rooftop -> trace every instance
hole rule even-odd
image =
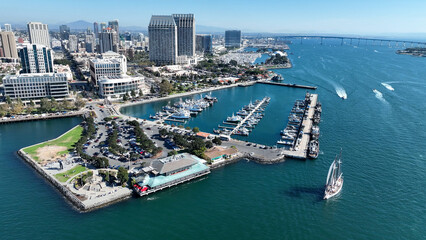
[[[152,167],[160,173],[158,174],[163,174],[177,170],[181,169],[182,168],[189,167],[199,162],[196,158],[196,157],[187,153],[184,153],[164,158],[154,161],[151,164]]]
[[[238,152],[239,151],[233,148],[225,148],[218,146],[216,146],[212,148],[206,151],[205,150],[205,155],[211,159],[224,155],[230,155],[234,154]]]
[[[173,17],[170,15],[153,15],[151,18],[149,25],[149,27],[171,27],[176,26],[176,24]]]

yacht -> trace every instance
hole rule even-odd
[[[341,191],[343,184],[343,175],[341,169],[341,152],[340,155],[335,158],[329,169],[327,177],[324,195],[324,199],[328,199],[336,195]]]
[[[173,118],[180,119],[189,119],[190,117],[190,111],[183,109],[179,109],[177,112],[173,113],[171,117]]]
[[[318,157],[319,153],[319,142],[317,140],[313,140],[309,142],[309,148],[308,146],[309,153],[309,157],[315,159]]]
[[[231,117],[227,117],[226,121],[232,123],[237,123],[243,120],[242,119],[240,116],[236,115],[233,114]]]

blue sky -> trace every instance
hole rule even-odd
[[[386,0],[298,0],[265,0],[261,1],[241,0],[215,0],[211,1],[197,0],[113,0],[28,0],[10,1],[2,0],[0,22],[23,23],[30,21],[40,21],[45,23],[56,24],[71,22],[81,20],[102,22],[112,19],[119,19],[121,26],[139,26],[146,27],[152,14],[195,13],[197,24],[232,29],[236,28],[248,32],[305,33],[373,34],[406,33],[426,33],[426,0],[408,0],[404,1]]]

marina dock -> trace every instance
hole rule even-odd
[[[315,107],[317,104],[318,98],[318,94],[311,94],[310,97],[311,102],[308,106],[308,111],[306,117],[303,119],[302,126],[303,135],[300,142],[295,150],[282,150],[282,154],[288,157],[294,158],[303,159],[307,158],[308,152],[308,147],[310,139],[310,134],[312,129],[313,123],[313,118],[315,111]]]
[[[282,86],[292,87],[299,88],[315,90],[318,88],[315,86],[299,85],[296,84],[282,83],[268,81],[262,80],[258,80],[257,83],[273,85]]]
[[[250,111],[250,113],[246,116],[245,116],[243,120],[239,122],[235,128],[231,131],[229,135],[231,135],[235,134],[238,129],[243,126],[243,125],[252,115],[258,111],[261,106],[270,98],[266,97],[264,97],[261,101],[257,103],[254,109]]]

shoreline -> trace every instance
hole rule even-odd
[[[42,177],[48,182],[57,190],[58,190],[67,201],[70,204],[77,210],[81,212],[87,212],[95,210],[122,201],[131,197],[133,192],[129,189],[127,191],[123,191],[110,198],[106,199],[100,198],[95,201],[89,201],[92,199],[80,200],[68,187],[68,182],[72,179],[78,175],[74,176],[67,181],[62,183],[54,177],[54,175],[48,172],[36,161],[28,154],[24,150],[24,149],[45,143],[51,141],[58,139],[74,129],[80,125],[77,125],[67,131],[56,138],[45,141],[28,146],[22,148],[17,151],[17,155],[23,160],[29,164]]]
[[[119,103],[113,104],[115,108],[120,114],[125,115],[120,112],[121,108],[126,107],[132,106],[149,103],[165,100],[181,97],[189,96],[193,95],[207,92],[220,90],[239,86],[239,82],[234,84],[221,86],[198,90],[196,91],[181,93],[167,96],[144,100],[136,102],[123,103]]]

